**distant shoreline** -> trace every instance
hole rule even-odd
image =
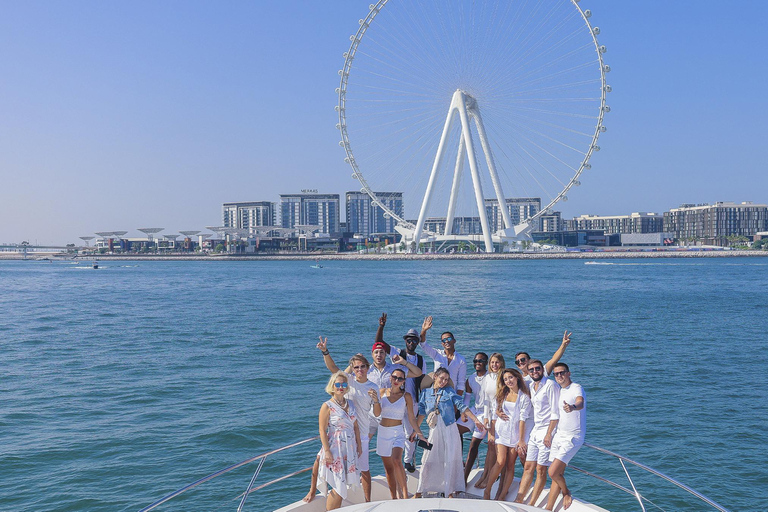
[[[666,258],[722,258],[745,257],[768,257],[768,251],[755,251],[736,250],[728,251],[608,252],[509,253],[427,254],[359,254],[355,253],[321,254],[221,255],[101,255],[76,256],[76,260],[85,262],[94,260],[105,261],[109,260],[120,261],[213,261],[311,261],[320,260],[327,261],[360,260],[382,261],[386,260],[399,261],[450,260],[533,260],[566,259],[591,260],[604,259],[643,259]],[[27,260],[35,261],[37,258],[48,257],[55,261],[71,259],[66,256],[57,256],[53,254],[36,253],[28,255]],[[0,260],[22,260],[23,256],[17,253],[0,253]]]

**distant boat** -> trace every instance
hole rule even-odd
[[[315,265],[311,265],[310,268],[323,268],[323,267],[319,262],[319,260],[316,260],[316,264]]]
[[[94,269],[98,269],[99,267],[98,262],[96,261],[94,261],[92,265],[93,270]]]

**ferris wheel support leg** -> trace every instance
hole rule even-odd
[[[453,223],[458,193],[460,186],[460,182],[463,171],[464,162],[466,155],[465,143],[463,137],[459,140],[459,146],[456,163],[455,167],[450,199],[446,219],[446,225],[444,233],[445,235],[449,235],[453,233]]]
[[[479,174],[475,152],[471,137],[470,125],[463,93],[456,91],[461,97],[461,102],[458,109],[462,125],[462,136],[465,142],[474,188],[475,195],[485,244],[485,249],[487,253],[492,253],[494,249],[485,208],[484,197],[482,190],[482,185]]]
[[[455,107],[452,101],[452,103],[446,119],[431,173],[416,225],[414,230],[413,241],[416,245],[415,253],[417,252],[423,228],[438,172],[445,150],[445,144],[452,126],[454,117],[453,115]]]
[[[504,228],[508,229],[513,227],[500,181],[497,174],[493,157],[489,143],[486,134],[482,118],[478,108],[474,108],[469,111],[474,118],[478,133],[481,146],[485,155],[490,175],[504,223]]]

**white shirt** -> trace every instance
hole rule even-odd
[[[381,389],[391,388],[391,376],[393,371],[397,369],[402,369],[407,376],[408,370],[405,366],[389,363],[385,363],[385,366],[380,370],[375,365],[371,365],[368,372],[368,379],[376,384]]]
[[[438,350],[429,345],[426,341],[420,344],[426,353],[434,360],[434,370],[444,367],[448,370],[457,392],[465,390],[467,365],[465,359],[458,352],[454,352],[454,356],[450,363],[444,350]]]
[[[470,393],[465,388],[464,401],[465,404],[470,405],[471,397],[474,396],[474,404],[473,409],[476,414],[483,413],[487,398],[483,388],[483,385],[490,372],[486,372],[483,376],[479,376],[475,373],[468,377],[468,379],[472,392]]]
[[[373,400],[368,393],[368,390],[374,390],[378,396],[379,389],[377,385],[370,380],[363,383],[357,382],[353,374],[348,374],[348,378],[349,390],[347,394],[348,398],[353,402],[357,412],[357,418],[359,431],[362,436],[368,436],[373,416],[372,410]]]
[[[584,439],[586,431],[586,399],[584,391],[581,385],[572,382],[567,387],[560,388],[559,397],[554,414],[559,416],[558,428],[557,433],[561,436],[575,437],[582,440]],[[564,407],[564,402],[575,406],[576,398],[580,396],[584,400],[582,409],[574,410],[570,412],[565,412]]]
[[[493,373],[489,371],[484,377],[482,385],[483,387],[483,393],[485,398],[484,407],[484,417],[490,419],[493,414],[496,407],[494,403],[496,395],[498,378],[499,373]]]
[[[529,386],[533,408],[534,428],[548,428],[550,421],[558,419],[557,408],[559,401],[559,386],[553,381],[544,377],[539,383],[538,390],[535,387],[535,382]]]

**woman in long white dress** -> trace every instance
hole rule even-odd
[[[496,479],[502,473],[502,469],[506,468],[504,476],[498,487],[495,500],[503,499],[508,492],[514,477],[514,467],[517,456],[524,458],[527,450],[526,420],[532,417],[533,411],[529,390],[521,373],[517,369],[507,368],[502,371],[499,377],[497,385],[497,392],[492,402],[494,409],[492,424],[492,430],[495,436],[496,452],[496,461],[490,472],[484,494],[484,499],[490,499],[491,488]]]
[[[449,385],[450,375],[447,369],[442,367],[435,371],[433,385],[421,393],[419,404],[419,415],[417,421],[419,425],[431,412],[434,419],[432,423],[428,420],[430,427],[428,442],[432,444],[431,450],[424,450],[416,498],[427,492],[442,493],[446,498],[465,489],[462,449],[455,416],[454,407],[458,408],[460,412],[465,413],[475,424],[477,429],[483,429],[483,425],[464,403],[462,397]]]
[[[357,487],[360,482],[360,473],[357,467],[357,457],[362,453],[359,429],[357,423],[355,405],[345,397],[349,390],[348,376],[345,372],[339,371],[332,375],[325,390],[332,397],[321,406],[319,417],[319,430],[322,446],[319,456],[321,461],[318,478],[326,495],[326,511],[339,508],[343,499],[347,497],[347,487]],[[332,487],[330,491],[326,490],[328,486]]]

